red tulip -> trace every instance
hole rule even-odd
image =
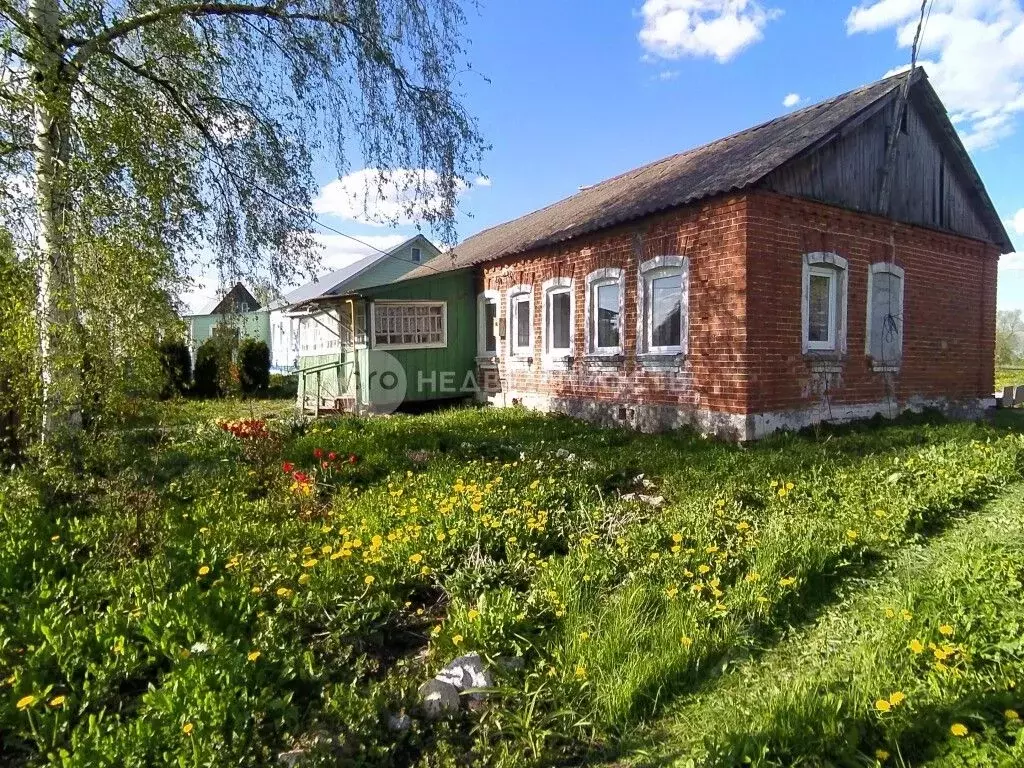
[[[348,458],[348,463],[351,464],[355,464],[357,460],[357,458],[355,454],[350,454]]]
[[[327,454],[329,455],[327,456],[328,460],[334,462],[337,458],[337,454],[333,451]]]
[[[313,450],[313,454],[314,458],[319,459],[323,456],[323,452],[321,448],[316,448]]]
[[[286,461],[282,463],[282,469],[284,473],[291,473],[295,466],[291,463]]]

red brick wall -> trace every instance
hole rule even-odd
[[[879,403],[891,398],[901,404],[914,397],[963,399],[990,396],[993,389],[997,248],[983,243],[773,193],[757,191],[742,195],[726,196],[483,265],[478,288],[500,291],[499,316],[506,322],[510,287],[532,284],[534,308],[533,365],[508,362],[508,339],[499,339],[499,375],[501,391],[607,402],[673,406],[737,414],[781,411],[822,405],[821,378],[801,351],[802,254],[817,251],[834,252],[848,260],[847,349],[840,373],[829,375],[828,402],[838,404]],[[671,254],[689,257],[689,354],[678,371],[650,371],[636,364],[638,266],[643,260]],[[897,374],[874,372],[865,354],[868,265],[893,258],[889,237],[895,238],[895,262],[905,270],[903,365]],[[611,371],[584,360],[586,277],[593,270],[615,266],[625,271],[624,360]],[[574,278],[574,362],[564,370],[545,370],[541,359],[543,282],[554,277]]]
[[[534,364],[508,363],[508,339],[499,339],[501,389],[507,392],[530,392],[558,398],[580,398],[611,402],[678,406],[743,413],[747,403],[745,268],[745,197],[735,195],[680,209],[483,265],[480,289],[500,290],[499,313],[506,320],[509,288],[523,284],[533,285],[534,317]],[[649,371],[636,364],[637,310],[636,301],[639,263],[660,255],[683,255],[689,257],[689,354],[678,372]],[[624,361],[610,371],[583,360],[586,277],[593,270],[615,266],[626,272],[623,333]],[[575,359],[571,367],[561,371],[544,370],[541,357],[543,282],[554,277],[572,277],[575,303],[574,334]]]
[[[893,398],[902,404],[912,397],[961,399],[991,396],[993,391],[996,283],[998,248],[980,242],[781,195],[758,192],[747,197],[749,298],[752,412],[785,410],[822,403],[822,396],[814,391],[811,364],[801,351],[801,274],[803,253],[821,251],[836,253],[848,260],[847,354],[840,374],[830,382],[828,398],[831,403],[872,403]],[[865,354],[868,273],[870,264],[894,258],[905,271],[903,339],[903,359],[899,372],[887,375],[873,370]]]

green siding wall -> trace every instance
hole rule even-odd
[[[199,346],[211,336],[213,328],[221,323],[238,328],[240,339],[250,339],[262,341],[270,345],[270,334],[269,311],[264,309],[253,312],[231,315],[194,315],[187,318],[189,329],[189,337],[188,341],[194,358],[196,352]]]
[[[385,350],[402,365],[406,379],[406,401],[420,401],[451,398],[471,394],[462,390],[467,375],[474,371],[476,350],[476,304],[474,292],[474,277],[472,271],[462,270],[388,285],[363,292],[368,300],[435,300],[447,302],[447,348],[399,350]],[[361,350],[360,370],[367,372],[375,371],[374,350]],[[368,376],[361,376],[365,403],[370,401],[370,382]]]

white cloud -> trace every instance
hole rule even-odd
[[[935,0],[923,34],[920,58],[968,148],[974,150],[991,147],[1013,132],[1015,115],[1024,110],[1024,11],[1019,0]],[[874,32],[895,28],[897,44],[902,48],[910,50],[919,19],[920,5],[919,0],[877,0],[853,7],[845,25],[849,34]]]
[[[796,93],[790,93],[784,97],[783,102],[783,106],[787,108],[792,108],[800,103],[801,99],[800,95]]]
[[[1009,221],[1010,226],[1014,229],[1017,234],[1024,235],[1024,208],[1017,211],[1017,212]]]
[[[374,168],[366,168],[330,182],[322,188],[313,205],[314,211],[319,214],[327,214],[376,226],[399,226],[413,224],[422,221],[429,215],[436,215],[443,211],[444,203],[439,174],[430,169],[398,169],[387,171]],[[491,187],[490,177],[478,176],[472,184],[460,179],[456,183],[456,197],[465,194],[472,186]]]
[[[643,19],[643,27],[639,34],[639,40],[646,51],[662,58],[675,59],[688,55],[697,57],[712,56],[722,63],[727,62],[745,48],[762,39],[764,26],[780,15],[781,11],[765,9],[758,0],[645,0],[640,12]]]
[[[677,70],[664,70],[657,75],[657,79],[661,81],[666,82],[677,78],[681,73]]]
[[[999,262],[999,270],[1016,271],[1024,270],[1024,253],[1009,253],[1001,256]]]

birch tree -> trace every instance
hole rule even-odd
[[[224,275],[262,274],[278,280],[310,264],[315,244],[308,214],[316,189],[311,168],[313,157],[328,156],[340,176],[356,161],[400,180],[410,206],[446,240],[452,240],[456,197],[466,178],[478,172],[483,143],[461,100],[459,77],[468,70],[462,45],[463,11],[458,0],[267,0],[192,2],[148,0],[0,0],[0,223],[37,262],[44,436],[75,429],[81,422],[83,334],[107,322],[125,303],[144,314],[139,296],[156,293],[183,276],[197,253],[213,251]],[[442,204],[417,205],[428,195]]]

